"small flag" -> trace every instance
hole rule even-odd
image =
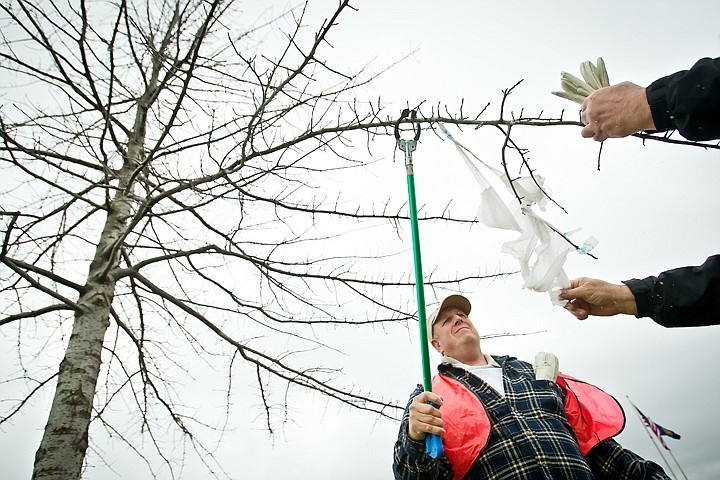
[[[669,447],[665,443],[662,436],[667,436],[675,439],[679,439],[682,437],[680,435],[655,423],[648,417],[641,412],[637,407],[633,405],[638,412],[642,418],[645,424],[656,436],[661,444],[665,449],[669,450]]]
[[[660,434],[661,435],[668,436],[675,439],[680,439],[681,437],[680,435],[676,433],[657,424],[655,424]]]

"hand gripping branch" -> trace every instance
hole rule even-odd
[[[418,307],[418,322],[420,334],[420,342],[422,362],[423,382],[425,391],[432,391],[432,382],[429,363],[428,334],[426,324],[426,318],[424,289],[418,225],[412,154],[416,149],[420,134],[420,126],[413,122],[414,139],[401,139],[399,127],[404,118],[416,119],[416,110],[404,109],[395,125],[394,132],[398,148],[405,153],[405,160],[409,200],[409,207],[411,224],[417,299]],[[438,458],[444,456],[441,438],[437,435],[427,434],[426,439],[426,454],[433,458]]]

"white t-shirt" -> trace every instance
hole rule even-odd
[[[486,354],[483,354],[487,362],[487,365],[476,366],[474,365],[467,365],[460,362],[451,357],[444,356],[442,360],[443,363],[448,363],[468,371],[488,384],[502,396],[504,396],[504,389],[502,369],[498,363],[490,356]]]

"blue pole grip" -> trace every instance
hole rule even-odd
[[[426,455],[434,459],[440,458],[444,457],[444,449],[442,444],[442,440],[440,436],[433,434],[427,434],[425,438],[426,442]],[[432,402],[429,402],[430,405],[437,408],[436,404]]]
[[[440,458],[444,456],[444,451],[441,437],[437,435],[433,434],[427,434],[425,438],[426,442],[426,454],[430,457],[434,459]]]

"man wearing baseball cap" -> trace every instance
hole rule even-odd
[[[427,316],[427,329],[431,344],[443,357],[433,381],[433,392],[424,392],[420,384],[413,394],[405,412],[394,451],[393,471],[396,479],[588,479],[602,478],[625,479],[669,479],[659,465],[643,459],[622,447],[612,438],[624,428],[625,418],[622,409],[615,399],[596,387],[563,374],[558,375],[556,356],[542,352],[537,355],[534,366],[510,356],[492,356],[482,352],[479,334],[470,319],[471,302],[462,295],[450,295]],[[445,455],[436,459],[425,454],[425,436],[429,433],[441,436]]]

